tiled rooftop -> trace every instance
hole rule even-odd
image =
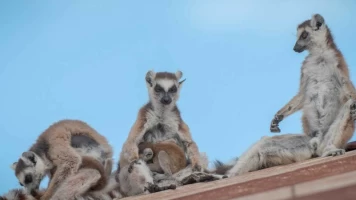
[[[170,200],[206,200],[210,199],[215,200],[313,200],[332,200],[340,199],[345,200],[354,200],[356,195],[356,151],[351,151],[356,148],[356,142],[352,142],[347,149],[350,150],[344,155],[335,157],[317,158],[298,163],[283,166],[279,166],[253,172],[244,175],[207,183],[200,183],[184,186],[173,190],[169,190],[152,194],[125,198],[125,200],[155,200],[159,199]]]

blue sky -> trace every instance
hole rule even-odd
[[[297,54],[292,50],[296,37],[296,26],[314,13],[322,14],[334,34],[335,40],[349,64],[352,80],[356,82],[356,42],[354,38],[356,32],[356,2],[352,0],[280,0],[262,1],[252,0],[234,1],[230,0],[211,1],[207,0],[153,1],[95,1],[91,0],[71,1],[0,1],[0,93],[0,132],[2,139],[0,148],[1,172],[0,194],[19,186],[10,165],[33,144],[39,134],[55,121],[67,118],[84,120],[108,138],[115,151],[115,162],[140,107],[148,101],[144,77],[148,70],[176,72],[179,68],[186,79],[178,104],[184,119],[190,127],[194,139],[202,152],[206,152],[211,160],[218,159],[225,161],[239,155],[253,143],[265,135],[270,135],[269,126],[274,114],[297,93],[301,63],[307,53]],[[300,112],[284,120],[280,125],[282,133],[301,133]]]

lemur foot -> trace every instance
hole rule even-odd
[[[278,127],[279,125],[279,121],[280,123],[283,119],[283,115],[275,115],[275,116],[271,123],[270,127],[270,131],[273,133],[277,133],[281,132],[280,128]]]
[[[356,120],[356,101],[354,102],[350,105],[350,113],[352,120]]]
[[[186,177],[181,181],[183,185],[191,184],[201,182],[207,182],[221,179],[217,177],[212,175],[200,172],[199,172],[191,174],[187,177]]]
[[[155,184],[151,183],[148,182],[147,184],[149,185],[143,190],[148,191],[151,193],[159,192],[162,191],[170,189],[176,189],[176,185],[172,184],[167,186],[163,186],[161,187]]]
[[[309,141],[310,146],[313,148],[314,152],[316,152],[319,146],[320,142],[319,138],[315,137],[313,138]]]
[[[343,149],[331,149],[333,150],[329,150],[325,152],[322,156],[323,157],[333,156],[337,156],[345,154],[345,150]]]

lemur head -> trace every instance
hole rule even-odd
[[[24,187],[27,191],[31,193],[39,189],[40,184],[42,180],[46,174],[47,168],[43,160],[37,155],[33,152],[32,151],[29,151],[22,153],[22,155],[17,162],[14,162],[11,167],[15,172],[15,174],[19,181],[19,184]]]
[[[145,148],[142,152],[140,151],[139,157],[146,162],[151,161],[154,155],[153,150],[150,148]]]
[[[327,48],[327,47],[332,41],[331,33],[330,32],[325,22],[324,18],[319,14],[314,14],[310,20],[307,20],[302,23],[298,25],[297,32],[297,40],[293,49],[296,52],[300,53],[304,51],[305,50],[311,50],[314,48]]]
[[[158,72],[156,73],[152,71],[148,71],[145,78],[147,87],[149,92],[150,100],[156,105],[168,106],[173,105],[175,104],[179,97],[179,93],[182,86],[182,84],[185,80],[185,79],[181,81],[180,80],[182,76],[183,75],[181,71],[177,71],[174,75],[174,73],[164,72]]]

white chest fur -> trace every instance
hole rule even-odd
[[[323,98],[326,96],[333,96],[337,95],[341,87],[341,78],[339,70],[337,67],[338,63],[335,53],[331,49],[323,52],[319,53],[312,54],[308,56],[304,65],[303,66],[303,73],[305,84],[305,94],[306,98],[312,99],[319,98]]]
[[[168,140],[173,138],[177,136],[180,120],[176,113],[173,111],[157,112],[159,111],[148,111],[146,117],[147,115],[147,122],[145,125],[145,129],[147,130],[142,139],[143,141],[156,143],[154,142],[156,142]]]

